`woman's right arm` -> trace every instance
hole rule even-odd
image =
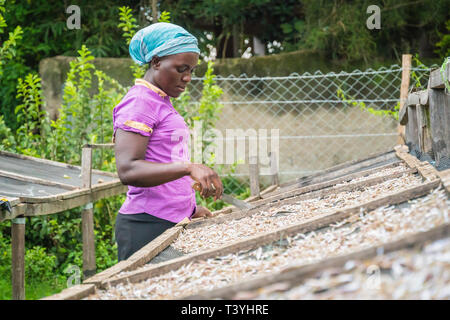
[[[202,186],[201,196],[205,198],[213,195],[215,200],[220,199],[223,191],[223,186],[221,181],[216,172],[206,166],[201,164],[183,163],[179,162],[175,163],[157,163],[144,160],[149,138],[149,137],[135,133],[117,129],[115,136],[115,149],[116,165],[119,177],[123,184],[139,187],[152,187],[172,181],[188,175],[194,180],[199,182]]]

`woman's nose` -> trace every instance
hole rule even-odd
[[[182,80],[185,82],[190,82],[191,80],[191,75],[192,74],[188,73],[184,75],[183,74]]]

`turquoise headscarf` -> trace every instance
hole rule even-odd
[[[174,24],[162,22],[153,24],[138,31],[133,37],[129,46],[129,51],[131,56],[134,61],[141,65],[143,65],[150,62],[155,55],[159,57],[186,52],[191,52],[200,53],[197,39],[183,28]]]

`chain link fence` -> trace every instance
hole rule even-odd
[[[397,121],[395,117],[399,102],[402,68],[397,65],[377,69],[357,70],[350,72],[328,73],[316,72],[277,77],[251,77],[244,74],[239,76],[216,76],[216,84],[224,91],[221,100],[223,107],[217,126],[218,132],[214,141],[217,148],[223,152],[223,159],[219,159],[218,163],[225,163],[221,176],[228,176],[228,192],[239,193],[248,186],[248,170],[250,142],[246,137],[256,133],[256,137],[261,174],[261,188],[270,184],[267,159],[263,154],[275,150],[278,155],[278,175],[281,183],[305,176],[346,161],[363,158],[370,154],[390,150],[397,142]],[[411,69],[411,89],[418,87],[426,88],[431,67],[423,67]],[[203,78],[192,78],[189,90],[192,97],[191,103],[197,103],[202,91]],[[245,142],[245,152],[235,156],[239,149],[239,139]],[[230,170],[230,162],[226,159],[241,160],[234,170]]]

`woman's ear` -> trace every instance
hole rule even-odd
[[[151,61],[150,63],[150,67],[156,70],[158,70],[160,67],[161,60],[158,56],[154,56]]]

